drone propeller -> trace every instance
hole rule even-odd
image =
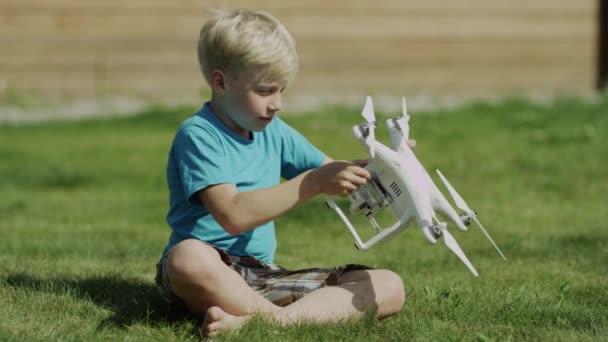
[[[409,116],[408,114],[406,102],[406,98],[404,97],[402,97],[402,113],[404,117]]]
[[[463,210],[468,213],[474,212],[468,206],[464,200],[455,190],[449,182],[438,169],[436,171],[439,176],[443,182],[446,186],[448,190],[455,202],[458,208],[462,209]]]
[[[368,129],[368,134],[366,138],[366,143],[369,148],[369,153],[372,159],[375,157],[375,148],[374,144],[375,140],[375,131],[376,121],[371,97],[368,96],[366,99],[366,103],[361,114],[366,121]]]
[[[456,240],[447,229],[447,224],[443,222],[439,223],[439,228],[445,244],[465,265],[473,274],[476,278],[479,275],[475,268],[464,253],[460,247]]]
[[[439,176],[443,182],[446,186],[448,190],[455,202],[457,207],[464,211],[471,216],[486,237],[492,244],[505,261],[507,261],[507,259],[481,224],[476,217],[476,212],[470,209],[464,200],[456,191],[449,182],[438,169],[436,171]]]
[[[399,126],[399,130],[400,129],[403,136],[406,140],[409,140],[409,124],[408,124],[410,117],[407,110],[406,98],[402,96],[402,118],[396,121]],[[400,124],[401,121],[403,121],[403,125]]]

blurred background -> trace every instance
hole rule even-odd
[[[385,0],[320,1],[236,0],[210,1],[180,0],[173,1],[155,0],[0,0],[0,97],[4,106],[4,119],[23,120],[36,115],[35,111],[21,112],[12,107],[44,107],[47,112],[38,115],[70,115],[66,112],[53,114],[52,104],[78,104],[71,111],[82,114],[100,109],[111,111],[130,110],[147,103],[199,103],[208,91],[198,68],[195,48],[200,28],[211,8],[253,8],[265,10],[275,15],[295,37],[301,61],[300,72],[286,94],[287,111],[314,109],[326,103],[362,104],[364,95],[372,95],[381,109],[396,110],[400,103],[399,96],[408,95],[413,106],[459,103],[471,99],[522,96],[543,99],[558,95],[589,95],[606,82],[606,26],[604,18],[604,35],[600,34],[601,12],[606,13],[606,0],[511,0],[507,1],[467,0]]]

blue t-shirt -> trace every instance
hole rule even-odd
[[[247,232],[234,236],[227,233],[214,219],[198,198],[197,192],[211,185],[225,183],[234,184],[238,191],[248,191],[271,187],[279,184],[281,178],[290,179],[305,171],[322,165],[325,155],[300,134],[276,116],[262,132],[252,132],[252,139],[243,138],[229,129],[213,114],[207,102],[200,111],[182,123],[175,136],[168,160],[167,179],[170,195],[170,208],[166,219],[173,231],[164,253],[182,240],[195,238],[226,250],[229,254],[239,256],[248,255],[253,256],[267,263],[273,263],[276,246],[276,239],[273,221],[269,222]]]

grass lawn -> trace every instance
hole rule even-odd
[[[454,110],[412,114],[411,135],[419,141],[415,152],[428,171],[439,167],[469,204],[479,212],[481,220],[509,260],[505,263],[475,227],[464,233],[451,230],[481,275],[476,279],[441,242],[431,247],[417,229],[405,230],[393,240],[364,253],[355,250],[349,233],[334,212],[326,208],[320,195],[276,221],[279,246],[276,261],[289,269],[356,262],[394,270],[402,276],[408,292],[407,304],[399,315],[382,321],[371,319],[324,326],[305,325],[281,328],[257,319],[240,331],[219,339],[233,340],[607,340],[608,335],[608,96],[595,100],[561,99],[550,105],[538,105],[510,99],[499,104],[474,104]],[[197,320],[166,310],[153,285],[154,267],[170,231],[164,220],[168,202],[164,171],[167,154],[176,126],[193,111],[192,107],[178,110],[151,110],[134,117],[0,127],[0,340],[198,340]],[[284,118],[333,158],[352,159],[364,156],[364,150],[351,136],[350,127],[360,121],[359,109],[335,108]],[[376,133],[387,144],[388,135],[383,126]]]

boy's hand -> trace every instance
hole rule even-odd
[[[368,164],[369,160],[353,160],[352,162],[344,161],[334,161],[329,158],[326,158],[325,164],[311,173],[314,177],[315,185],[319,187],[319,192],[329,195],[336,195],[347,196],[364,184],[371,178],[369,171],[363,168]],[[416,147],[416,139],[409,139],[407,142],[408,146],[412,149]]]
[[[345,196],[350,194],[368,181],[371,177],[369,171],[363,168],[367,164],[367,160],[356,160],[352,162],[344,161],[334,161],[324,165],[313,171],[316,183],[319,187],[320,192],[329,195],[338,195]]]

